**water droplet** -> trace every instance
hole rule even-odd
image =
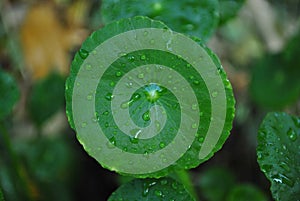
[[[115,82],[111,81],[110,84],[111,87],[115,86]]]
[[[139,139],[135,137],[131,137],[130,140],[131,143],[136,144],[139,142]]]
[[[217,91],[213,91],[211,95],[213,98],[216,98],[218,94],[218,92]]]
[[[144,74],[143,73],[139,73],[137,77],[141,79],[145,78],[144,77]]]
[[[145,187],[145,185],[142,193],[142,196],[146,197],[149,193],[149,187]]]
[[[285,171],[290,172],[291,170],[287,163],[286,163],[282,161],[281,163],[280,161],[280,167],[282,167]]]
[[[148,35],[148,31],[144,31],[143,35],[146,36]]]
[[[93,68],[92,67],[90,64],[86,64],[85,67],[86,70],[89,71]]]
[[[287,133],[288,136],[290,140],[294,142],[295,141],[297,140],[297,135],[295,131],[291,128],[290,128]]]
[[[198,106],[197,104],[193,104],[191,108],[193,109],[191,110],[195,110],[199,107]]]
[[[118,55],[120,57],[121,57],[128,55],[124,52],[119,52]]]
[[[109,101],[112,100],[113,96],[112,93],[107,93],[105,97],[105,99]]]
[[[143,154],[144,157],[149,158],[149,154],[148,151],[145,151]]]
[[[186,64],[186,67],[189,67],[187,68],[191,67],[191,64],[187,63],[189,64]]]
[[[163,148],[167,145],[163,142],[160,142],[159,145],[160,148]]]
[[[127,102],[124,102],[119,106],[123,109],[127,109],[129,107],[130,103],[129,101],[125,101]]]
[[[294,185],[294,181],[290,178],[283,174],[279,174],[282,180],[282,182],[290,187],[293,187]]]
[[[140,59],[142,60],[146,60],[146,55],[141,55]]]
[[[131,97],[130,101],[136,101],[141,98],[141,95],[138,93],[133,93],[133,95]]]
[[[145,121],[149,121],[150,119],[150,111],[149,110],[147,111],[142,115],[142,119]]]
[[[107,141],[106,146],[110,149],[114,149],[115,147],[116,142],[114,137],[110,138],[108,142]]]
[[[107,121],[105,124],[106,129],[107,128],[109,127],[109,123]]]
[[[86,59],[88,57],[89,53],[88,51],[84,49],[80,49],[79,52],[79,54],[82,59]]]
[[[126,82],[127,87],[131,88],[133,85],[133,83],[131,82],[127,83]]]
[[[193,129],[196,129],[198,127],[197,124],[198,123],[193,123],[192,126]]]
[[[86,122],[82,122],[81,127],[84,128],[88,125],[87,124]]]
[[[258,152],[257,157],[259,160],[263,159],[263,157],[261,153],[259,153]]]
[[[110,138],[109,141],[114,145],[116,145],[116,140],[114,136]]]
[[[203,143],[204,139],[204,137],[201,137],[197,140],[201,143]]]
[[[114,74],[118,77],[122,76],[122,72],[120,71],[118,71]]]
[[[190,77],[189,75],[189,79],[193,80],[195,78],[192,74]]]
[[[270,170],[271,170],[273,166],[268,164],[265,164],[261,166],[262,171],[265,172],[270,172]]]
[[[293,117],[293,120],[295,124],[299,129],[300,127],[300,118]]]
[[[87,96],[87,100],[92,100],[93,96],[92,94],[88,94]]]
[[[160,122],[156,121],[155,120],[156,130],[159,131],[161,127]]]
[[[134,62],[135,58],[133,55],[131,55],[127,57],[128,61],[133,62]]]
[[[104,111],[102,114],[106,116],[109,114],[109,111]]]
[[[199,85],[201,83],[197,80],[195,80],[192,82],[196,85]]]
[[[150,44],[154,44],[155,42],[154,38],[153,40],[152,38],[150,41]]]
[[[158,190],[155,190],[155,195],[158,197],[162,197],[163,195],[162,191]]]

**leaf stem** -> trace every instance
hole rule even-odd
[[[190,176],[189,172],[186,170],[178,170],[177,172],[176,170],[174,177],[178,180],[184,185],[186,189],[191,195],[195,200],[199,200],[196,192],[193,186],[193,183]]]

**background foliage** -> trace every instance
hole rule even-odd
[[[116,0],[111,1],[55,0],[38,1],[8,0],[0,2],[0,126],[0,201],[3,193],[4,200],[106,200],[121,184],[128,185],[140,183],[132,178],[122,177],[104,169],[85,153],[76,139],[74,131],[68,126],[64,109],[64,82],[69,70],[70,61],[88,34],[105,25],[108,21],[135,15],[146,15],[163,21],[174,30],[201,37],[206,44],[219,56],[233,86],[236,99],[236,116],[231,134],[221,150],[207,162],[188,172],[177,172],[169,175],[170,179],[182,184],[189,193],[200,200],[214,201],[223,200],[295,200],[299,198],[299,168],[299,163],[300,67],[299,53],[300,35],[299,28],[300,2],[295,0],[279,1],[257,0],[236,0],[202,1],[186,0],[176,4],[169,0],[147,0],[148,6],[133,0],[122,1],[126,6],[125,11]],[[272,113],[261,123],[267,113],[276,111],[281,113]],[[270,153],[279,157],[265,156]]]

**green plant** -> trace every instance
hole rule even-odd
[[[181,34],[174,32],[161,22],[144,17],[135,17],[114,22],[95,32],[83,43],[72,64],[71,73],[66,83],[67,114],[70,125],[76,130],[78,139],[89,154],[93,157],[104,167],[122,174],[143,178],[164,176],[173,171],[193,168],[210,158],[214,152],[218,151],[228,136],[232,125],[234,110],[234,100],[231,86],[216,56],[196,38],[189,38]]]
[[[220,0],[206,1],[186,0],[177,2],[168,0],[104,0],[100,2],[78,0],[76,7],[91,5],[91,15],[85,25],[92,31],[102,22],[104,26],[90,35],[75,56],[70,75],[66,82],[66,112],[70,124],[77,134],[77,141],[69,126],[49,134],[48,126],[60,127],[64,117],[61,110],[64,106],[64,77],[54,73],[36,82],[28,83],[25,78],[26,72],[12,66],[23,66],[19,52],[2,49],[3,42],[16,41],[7,27],[5,19],[0,21],[0,60],[2,66],[0,70],[0,201],[29,200],[56,200],[60,201],[87,200],[171,200],[244,201],[250,200],[265,201],[272,195],[275,201],[300,200],[299,167],[299,140],[300,136],[299,115],[299,31],[280,52],[274,54],[257,49],[254,32],[245,19],[244,13],[227,26],[228,19],[234,18],[244,0]],[[234,75],[236,70],[245,70],[250,77],[250,98],[235,80],[248,77]],[[217,56],[204,45],[216,31],[213,39],[207,44],[218,53],[233,84],[237,103],[235,107],[231,86]],[[257,126],[268,111],[264,109],[286,111],[269,113],[262,122],[257,135]],[[243,54],[253,51],[253,46],[259,59],[254,59]],[[285,21],[281,16],[275,29],[280,31],[280,23]],[[26,115],[20,118],[20,113],[22,108],[26,106]],[[286,1],[290,6],[297,8],[297,2]],[[282,1],[275,1],[282,13]],[[252,63],[241,64],[244,57]],[[231,124],[236,107],[235,124]],[[4,3],[0,3],[1,17],[5,15],[1,8]],[[268,193],[268,179],[272,187]],[[119,188],[108,197],[117,186],[118,182]],[[256,136],[258,143],[255,156]],[[235,60],[234,55],[243,59]],[[227,141],[232,126],[232,134]],[[293,19],[298,17],[295,11]],[[93,157],[100,163],[95,163]],[[212,157],[221,148],[220,152]]]

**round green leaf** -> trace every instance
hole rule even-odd
[[[227,201],[266,201],[268,200],[261,190],[254,186],[249,184],[243,184],[235,186],[230,192],[226,200]],[[221,200],[223,200],[222,198]]]
[[[70,75],[66,83],[67,116],[71,127],[76,130],[78,139],[88,153],[92,156],[104,167],[122,174],[132,175],[136,177],[157,177],[165,175],[171,170],[178,169],[189,169],[197,166],[211,157],[216,151],[220,149],[227,138],[232,125],[234,113],[234,99],[231,86],[219,61],[214,54],[197,40],[171,30],[162,23],[145,17],[135,17],[114,22],[95,32],[85,41],[73,60]]]
[[[115,20],[118,20],[122,18],[135,17],[133,16],[143,15],[147,16],[156,20],[161,20],[169,26],[176,31],[199,37],[203,40],[205,40],[209,38],[217,27],[219,19],[219,8],[217,0],[186,0],[182,1],[166,0],[104,0],[102,4],[102,13],[103,19],[105,24]]]
[[[182,184],[173,179],[169,178],[163,178],[159,179],[136,179],[124,184],[120,187],[109,197],[108,201],[153,201],[176,200],[192,201],[193,199],[186,190]]]
[[[11,75],[0,69],[0,115],[0,120],[4,119],[4,118],[10,114],[13,107],[18,100],[20,95],[20,93],[17,84],[15,80]]]
[[[63,107],[64,103],[64,78],[57,74],[52,73],[44,79],[39,81],[33,87],[30,95],[28,105],[29,103],[29,109],[31,117],[38,126],[39,126],[56,112]]]
[[[258,162],[262,171],[264,172],[266,176],[271,182],[271,190],[275,200],[296,200],[300,198],[300,122],[300,118],[291,116],[285,113],[269,113],[263,121],[258,132],[258,143],[257,150]]]

